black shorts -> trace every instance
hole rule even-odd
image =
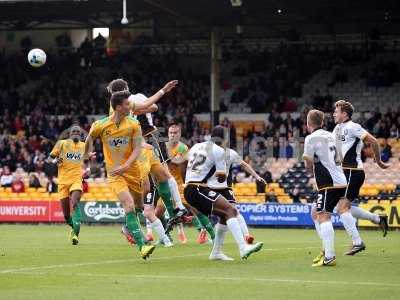
[[[156,206],[160,196],[159,195],[158,189],[156,188],[152,179],[150,175],[149,174],[149,178],[151,186],[150,192],[145,196],[144,201],[143,199],[144,204],[151,205],[153,205],[155,208]]]
[[[155,134],[150,134],[148,137],[148,143],[152,145],[156,151],[156,153],[161,163],[163,163],[167,162],[169,158],[168,156],[168,152],[166,142],[160,142],[158,138],[157,138]]]
[[[142,114],[137,116],[137,120],[139,121],[141,128],[143,137],[144,135],[145,137],[154,132],[157,131],[157,127],[154,127],[156,126],[150,124],[147,118],[146,114]]]
[[[365,178],[365,174],[364,170],[344,169],[343,170],[343,171],[346,177],[348,184],[347,190],[345,195],[348,200],[352,202],[358,198],[359,196],[360,190],[364,182]]]
[[[213,208],[213,204],[221,195],[220,193],[207,187],[200,186],[196,185],[188,184],[184,189],[184,196],[188,203],[202,213],[206,215],[211,215]]]
[[[331,189],[326,189],[318,191],[318,197],[316,203],[316,209],[317,213],[324,212],[334,213],[333,212],[333,211],[340,199],[344,197],[346,188],[329,188]]]
[[[235,203],[237,202],[232,189],[231,188],[228,188],[224,189],[216,189],[215,191],[219,192],[221,195],[231,203]]]

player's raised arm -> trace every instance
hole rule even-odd
[[[265,180],[260,176],[259,175],[250,165],[243,160],[241,160],[240,165],[241,167],[249,173],[258,181],[264,183],[262,184],[267,184]]]
[[[165,86],[156,93],[155,94],[148,98],[142,94],[138,94],[130,96],[132,97],[130,101],[131,103],[132,109],[131,109],[134,114],[142,114],[156,111],[159,108],[154,104],[158,101],[167,93],[168,93],[175,88],[178,83],[178,80],[175,80],[168,82]]]

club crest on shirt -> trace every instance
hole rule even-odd
[[[216,192],[212,191],[209,191],[208,196],[213,197],[217,196],[216,195]]]

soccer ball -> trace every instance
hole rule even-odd
[[[28,56],[28,61],[31,66],[36,67],[34,68],[40,67],[45,64],[46,60],[46,53],[42,50],[37,48],[29,51]]]

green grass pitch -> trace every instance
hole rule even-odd
[[[247,261],[240,260],[236,246],[229,233],[224,251],[236,259],[232,262],[215,262],[207,261],[211,246],[195,244],[196,232],[192,229],[186,229],[190,242],[185,245],[176,244],[173,249],[157,248],[150,260],[144,262],[138,255],[137,249],[129,246],[119,233],[119,226],[82,226],[80,246],[71,246],[67,239],[67,226],[55,225],[0,225],[0,299],[14,300],[23,299],[75,299],[203,299],[363,299],[400,299],[400,232],[392,231],[383,239],[380,232],[361,230],[361,234],[367,246],[367,251],[353,257],[346,257],[342,254],[348,248],[349,240],[343,230],[336,230],[337,267],[311,268],[311,260],[319,251],[320,242],[313,230],[295,229],[251,229],[257,240],[265,242],[263,251],[250,257]]]

